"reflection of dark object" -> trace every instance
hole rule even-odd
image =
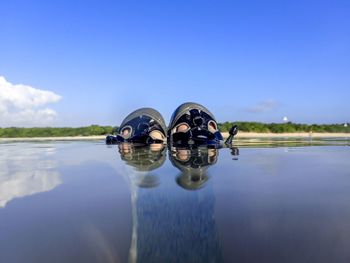
[[[234,137],[238,132],[238,127],[237,125],[233,125],[230,130],[229,132],[229,136],[225,142],[226,145],[232,145],[232,142]]]
[[[165,149],[164,145],[159,145],[159,148],[157,149],[152,148],[152,146],[144,147],[137,147],[129,143],[123,143],[118,145],[120,155],[122,160],[126,162],[127,164],[135,168],[139,171],[150,171],[158,168],[164,164],[166,158],[165,153]]]
[[[138,178],[139,179],[135,182],[138,187],[143,188],[153,188],[158,186],[159,184],[159,179],[158,177],[154,175],[149,174],[142,177]]]
[[[184,174],[176,178],[176,180],[177,184],[183,188],[189,190],[196,190],[201,188],[204,186],[208,179],[208,176],[204,174],[202,175],[190,175]]]
[[[162,140],[155,139],[150,136],[151,131],[159,131],[163,135],[165,140],[166,131],[166,127],[165,122],[163,118],[159,112],[154,109],[150,108],[141,108],[129,114],[123,121],[119,129],[119,133],[115,136],[109,134],[106,138],[106,144],[114,144],[123,142],[127,142],[140,144],[145,145],[155,143],[163,143]],[[127,133],[124,132],[127,131]]]
[[[128,143],[120,143],[118,146],[120,155],[122,160],[126,162],[130,166],[134,167],[137,171],[146,172],[154,170],[160,167],[164,164],[166,157],[165,153],[166,149],[162,144],[148,146],[146,147],[137,147],[132,144]],[[148,174],[141,174],[135,177],[135,183],[138,187],[145,188],[151,188],[159,186],[159,178],[156,176],[146,173]]]
[[[216,203],[212,185],[205,172],[208,167],[216,162],[217,158],[217,149],[202,149],[198,146],[197,149],[179,148],[173,148],[169,149],[169,157],[173,165],[182,171],[176,181],[181,188],[192,190],[201,188],[197,191],[185,191],[187,190],[176,191],[174,184],[168,181],[173,179],[170,175],[162,178],[165,182],[162,186],[150,191],[139,188],[136,197],[135,203],[134,230],[133,235],[135,241],[131,244],[134,244],[133,255],[137,255],[135,262],[165,262],[169,263],[186,262],[224,262],[223,257],[221,241],[217,228],[215,213],[214,212]]]
[[[238,160],[239,152],[239,148],[235,147],[232,147],[231,150],[231,155],[233,156],[233,160]]]
[[[179,186],[189,190],[195,190],[203,187],[208,180],[208,176],[206,175],[206,171],[209,166],[215,164],[217,160],[218,153],[218,149],[200,148],[193,149],[183,148],[173,148],[169,153],[169,157],[173,165],[183,172],[176,180]]]
[[[217,123],[212,113],[202,105],[195,103],[184,103],[177,108],[174,112],[171,118],[168,130],[168,140],[170,145],[177,147],[181,146],[198,145],[219,145],[223,142],[223,138],[219,130],[218,131]],[[181,131],[178,129],[181,125],[185,125],[188,129]]]

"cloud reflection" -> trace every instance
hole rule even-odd
[[[33,147],[27,144],[23,144],[23,147],[19,147],[11,145],[1,145],[0,158],[0,208],[4,208],[10,201],[16,198],[32,195],[37,193],[49,191],[55,188],[62,182],[59,174],[55,169],[58,163],[49,157],[55,152],[55,148],[42,145],[39,147]]]

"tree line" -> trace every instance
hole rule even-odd
[[[45,127],[23,128],[16,127],[4,128],[0,128],[0,137],[4,138],[27,137],[46,137],[81,136],[90,136],[111,134],[115,132],[117,128],[116,127],[108,126],[91,125],[86,127],[78,127],[74,128],[70,127]]]
[[[220,130],[224,132],[229,130],[234,124],[238,126],[239,131],[247,132],[268,133],[287,133],[306,132],[329,133],[350,133],[350,128],[348,125],[340,124],[302,124],[289,122],[285,123],[271,123],[249,122],[225,122],[218,124]]]
[[[225,132],[229,131],[233,125],[238,125],[238,130],[245,132],[270,133],[283,133],[306,132],[318,132],[322,133],[326,132],[333,133],[350,133],[350,127],[343,124],[302,124],[287,122],[289,123],[271,123],[249,122],[225,122],[218,124],[220,131]],[[0,128],[0,138],[31,137],[52,137],[75,136],[90,136],[101,135],[114,134],[118,131],[118,127],[106,126],[93,125],[85,127],[78,127],[74,128],[70,127],[46,127],[24,128],[18,127]]]

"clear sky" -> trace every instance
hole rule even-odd
[[[0,6],[0,77],[0,126],[36,126],[40,125],[61,126],[74,126],[96,124],[118,125],[128,112],[140,107],[153,107],[160,111],[168,122],[173,111],[179,104],[189,101],[198,102],[208,107],[220,121],[246,121],[279,122],[286,116],[290,121],[306,123],[331,123],[350,122],[350,1],[310,1],[304,0],[268,1],[186,1],[30,1],[2,0]]]

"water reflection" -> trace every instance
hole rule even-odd
[[[9,202],[15,198],[23,197],[42,192],[50,191],[62,183],[59,173],[55,169],[57,165],[57,161],[53,160],[51,156],[55,153],[55,148],[47,145],[40,145],[40,147],[33,147],[30,145],[23,145],[23,147],[12,147],[3,144],[1,146],[0,157],[0,208],[4,208]]]
[[[123,143],[118,145],[118,148],[121,158],[127,165],[131,166],[135,170],[132,174],[132,179],[133,183],[139,187],[150,188],[159,186],[159,178],[156,176],[151,174],[150,171],[154,170],[162,166],[167,158],[165,153],[166,149],[163,144],[155,144],[149,147],[138,147],[133,145],[129,143]]]
[[[162,145],[145,148],[136,148],[126,144],[108,148],[102,143],[75,142],[71,143],[35,143],[0,144],[0,198],[2,206],[7,206],[0,209],[0,262],[128,262],[255,262],[349,262],[350,226],[350,152],[348,146],[299,147],[300,145],[271,148],[241,146],[237,148],[215,150],[211,149],[187,149],[175,148],[167,149]],[[43,194],[29,195],[49,191]]]
[[[169,151],[169,158],[172,164],[181,171],[180,175],[171,176],[171,174],[163,175],[162,180],[164,184],[160,187],[152,181],[146,184],[147,188],[143,187],[147,177],[164,163],[166,149],[139,148],[124,144],[119,147],[121,158],[125,163],[133,168],[134,172],[128,175],[130,183],[132,211],[132,238],[129,256],[129,262],[223,262],[222,247],[219,239],[214,215],[215,205],[215,198],[212,186],[208,181],[207,169],[217,162],[218,150],[205,148],[193,149],[186,149],[174,148]],[[174,178],[180,187],[175,187]],[[141,176],[139,171],[148,172]],[[135,180],[135,178],[142,178],[142,180]],[[183,191],[188,189],[197,191]],[[158,178],[155,174],[152,178]]]
[[[238,160],[239,152],[239,148],[237,147],[231,147],[231,155],[233,156],[232,159],[233,160]]]
[[[177,184],[181,187],[188,190],[195,190],[203,187],[209,178],[206,172],[209,166],[216,164],[220,150],[216,149],[203,147],[204,148],[181,148],[171,147],[168,151],[169,159],[172,165],[181,171],[181,173],[176,179]],[[166,162],[166,154],[167,148],[162,144],[144,147],[136,146],[129,143],[118,144],[118,151],[122,160],[123,160],[126,165],[132,168],[132,172],[128,176],[128,180],[131,180],[134,185],[144,188],[148,188],[157,187],[159,184],[159,177],[151,172],[161,167]],[[233,160],[238,160],[239,150],[236,146],[235,147],[230,148]]]
[[[208,179],[206,172],[207,168],[217,162],[218,154],[218,149],[199,148],[193,149],[173,148],[169,151],[169,158],[173,166],[179,169],[182,173],[178,176],[176,180],[177,184],[185,189],[190,190],[194,190],[202,188],[206,183]]]
[[[162,144],[155,144],[149,147],[140,147],[134,146],[129,143],[125,143],[118,145],[119,152],[121,156],[121,159],[131,166],[135,168],[139,171],[150,171],[156,169],[160,167],[164,164],[165,160],[165,146]]]

